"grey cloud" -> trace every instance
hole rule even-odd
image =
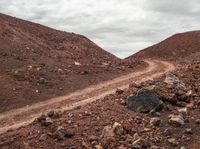
[[[200,12],[199,8],[200,6],[198,0],[189,0],[191,1],[185,0],[178,1],[170,0],[165,1],[157,0],[153,0],[153,2],[148,1],[148,7],[152,10],[163,13],[175,15],[181,15],[186,16],[195,14],[199,12]]]
[[[4,13],[39,23],[58,29],[70,32],[74,32],[85,35],[106,50],[120,57],[128,56],[144,48],[160,41],[175,33],[199,29],[200,23],[199,15],[200,13],[200,3],[196,0],[170,0],[166,1],[160,0],[108,0],[89,0],[85,1],[79,0],[61,0],[57,1],[53,0],[36,0],[32,1],[22,0],[0,0],[0,12]]]

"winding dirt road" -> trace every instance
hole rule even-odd
[[[141,82],[152,79],[161,75],[167,72],[171,71],[175,69],[174,65],[168,62],[156,60],[145,60],[146,63],[148,63],[148,67],[140,71],[138,71],[116,78],[112,80],[95,85],[89,87],[82,90],[77,91],[67,95],[55,98],[50,99],[46,101],[34,104],[33,105],[24,107],[17,109],[12,110],[4,113],[0,113],[0,134],[1,134],[11,129],[14,129],[30,124],[34,119],[42,114],[46,113],[50,110],[59,111],[64,111],[73,109],[80,106],[83,106],[89,103],[93,102],[106,96],[107,95],[115,92],[117,88],[122,89],[123,89],[127,88],[131,81],[132,82]]]

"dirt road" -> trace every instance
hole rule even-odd
[[[167,72],[171,71],[175,69],[175,67],[172,63],[156,60],[146,60],[147,64],[148,62],[148,67],[143,70],[128,74],[124,76],[119,77],[112,80],[95,85],[82,90],[77,91],[73,93],[63,96],[47,100],[47,101],[42,102],[34,104],[30,106],[23,107],[18,109],[16,109],[3,113],[0,114],[0,134],[5,132],[9,130],[10,129],[15,129],[20,127],[26,125],[30,124],[34,119],[42,114],[46,113],[51,110],[57,111],[64,111],[73,109],[80,106],[84,106],[84,105],[95,101],[104,97],[109,94],[114,93],[117,88],[123,89],[128,87],[129,84],[133,81],[138,82],[142,82],[159,76]]]

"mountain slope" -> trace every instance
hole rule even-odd
[[[200,52],[200,31],[192,31],[190,32],[180,33],[172,36],[161,42],[152,46],[142,50],[135,54],[127,58],[128,59],[140,59],[151,58],[164,59],[176,61],[175,60],[183,59],[190,56],[191,55],[195,55],[196,52]]]
[[[122,74],[125,72],[126,67],[122,66],[120,59],[107,52],[85,37],[77,34],[60,31],[54,29],[30,22],[9,16],[0,13],[0,82],[0,88],[1,92],[0,99],[0,111],[4,111],[10,109],[34,103],[43,100],[51,98],[75,91],[75,90],[84,88],[89,85],[90,85],[113,78]]]
[[[24,62],[33,62],[37,61],[42,62],[47,60],[50,64],[52,60],[58,60],[62,63],[63,61],[67,62],[72,63],[76,60],[85,63],[99,63],[109,61],[117,61],[118,59],[114,56],[107,52],[102,49],[85,37],[81,35],[59,31],[37,24],[7,16],[0,13],[0,35],[1,55],[3,55],[7,58],[9,57],[10,62],[15,61],[19,64],[23,65]]]

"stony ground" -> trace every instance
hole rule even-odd
[[[0,113],[9,110],[28,105],[51,98],[67,94],[79,89],[82,89],[86,87],[118,76],[133,70],[140,62],[136,62],[124,63],[119,59],[113,55],[105,51],[87,38],[81,35],[56,30],[41,25],[11,17],[6,15],[0,14],[0,83],[0,88],[1,92],[0,99]]]
[[[36,24],[0,14],[0,79],[0,88],[1,92],[0,101],[0,112],[41,101],[68,93],[78,89],[122,75],[134,70],[141,68],[146,65],[137,58],[153,58],[170,59],[177,64],[177,70],[154,80],[138,84],[130,82],[129,88],[125,90],[116,90],[116,94],[110,95],[102,99],[83,107],[79,107],[73,110],[64,112],[58,112],[52,111],[45,115],[41,115],[30,125],[14,130],[10,130],[6,133],[0,135],[0,148],[7,149],[26,148],[61,148],[74,149],[78,148],[93,149],[139,149],[143,148],[160,149],[176,148],[181,149],[198,149],[200,144],[200,79],[199,40],[199,31],[191,32],[182,34],[178,34],[123,61],[104,51],[95,44],[85,37],[77,34],[58,31]]]
[[[140,84],[131,83],[129,88],[126,90],[117,90],[116,94],[108,96],[94,103],[92,103],[84,107],[79,107],[74,110],[61,113],[50,112],[46,115],[43,115],[37,119],[30,125],[24,128],[20,128],[16,131],[11,131],[0,136],[0,147],[3,148],[84,148],[88,149],[93,148],[99,149],[106,148],[117,148],[121,149],[132,148],[146,148],[157,149],[161,148],[165,149],[172,148],[179,148],[183,149],[191,148],[198,149],[200,142],[200,119],[199,115],[200,109],[200,92],[199,88],[200,84],[200,61],[197,60],[181,68],[170,74],[166,74],[160,78]],[[133,108],[132,99],[133,99],[138,108]],[[137,101],[138,97],[141,99]],[[146,102],[140,102],[144,100]]]

